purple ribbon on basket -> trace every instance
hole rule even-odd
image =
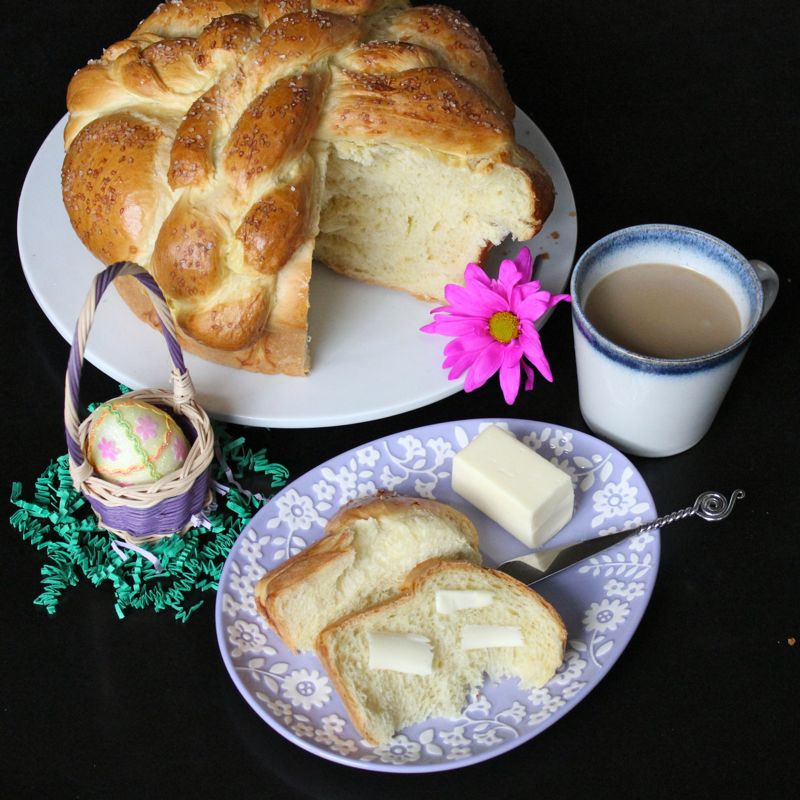
[[[241,495],[249,499],[258,501],[260,503],[266,502],[266,498],[260,493],[256,492],[252,492],[244,488],[236,479],[224,456],[223,452],[217,440],[214,444],[215,456],[224,473],[229,485],[226,485],[215,480],[211,480],[211,488],[221,496],[227,495],[231,486],[238,490]]]
[[[130,554],[125,552],[122,548],[133,551],[144,557],[154,565],[156,573],[160,574],[163,570],[161,562],[154,554],[142,547],[120,540],[112,540],[111,547],[122,562],[126,562]]]

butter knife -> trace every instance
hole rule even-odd
[[[572,545],[544,549],[503,562],[495,568],[530,586],[539,581],[563,570],[578,562],[595,555],[620,543],[646,532],[695,516],[708,521],[719,521],[729,516],[736,501],[745,497],[745,492],[739,489],[733,491],[729,500],[722,494],[712,491],[705,492],[698,496],[693,505],[658,518],[640,526],[609,535],[587,539]]]

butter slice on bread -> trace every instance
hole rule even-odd
[[[321,539],[263,577],[255,587],[256,608],[292,651],[313,650],[318,633],[329,624],[346,615],[390,598],[399,591],[409,571],[419,563],[432,558],[465,560],[480,563],[477,531],[468,517],[447,505],[428,499],[386,495],[380,495],[347,506],[330,520]]]
[[[317,638],[317,652],[330,678],[344,702],[352,722],[366,742],[375,745],[389,740],[398,729],[434,716],[457,718],[465,706],[468,693],[482,686],[486,676],[493,681],[516,676],[522,688],[542,687],[554,674],[563,659],[567,632],[559,615],[548,602],[527,586],[500,572],[468,563],[433,559],[414,568],[407,577],[400,595],[331,623]],[[370,669],[370,637],[377,633],[410,634],[427,638],[434,652],[431,674],[414,674],[387,669]],[[518,629],[523,642],[522,646],[463,649],[461,639],[465,625]],[[492,603],[447,614],[436,613],[436,593],[442,590],[492,593]]]

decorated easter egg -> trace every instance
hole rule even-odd
[[[163,410],[149,403],[134,399],[119,398],[100,405],[93,413],[85,441],[86,457],[98,476],[116,484],[124,486],[150,483],[182,467],[189,449],[189,443],[174,419]]]

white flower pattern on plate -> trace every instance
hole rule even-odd
[[[244,653],[260,651],[267,643],[267,639],[262,633],[258,625],[254,623],[249,623],[241,619],[235,621],[234,624],[227,628],[229,642],[234,645],[232,652],[233,656],[238,656]]]
[[[632,468],[625,468],[619,481],[615,483],[610,481],[605,484],[602,488],[595,491],[592,496],[593,508],[600,513],[592,519],[593,528],[609,519],[623,517],[630,513],[636,514],[641,513],[649,508],[649,504],[638,502],[638,487],[630,485],[629,480],[633,473]]]
[[[373,446],[369,446],[358,450],[356,452],[357,459],[359,464],[371,468],[377,463],[380,457],[380,452]]]
[[[647,547],[654,539],[654,538],[650,532],[644,532],[632,538],[629,543],[629,549],[638,552],[644,551]]]
[[[388,742],[375,748],[374,753],[383,763],[400,764],[416,761],[420,758],[420,753],[421,747],[419,743],[409,740],[407,736],[403,734],[398,734]]]
[[[563,431],[560,429],[556,429],[553,434],[552,438],[549,440],[549,444],[555,456],[559,456],[573,451],[574,447],[572,443],[573,433]]]
[[[464,735],[465,725],[458,725],[449,731],[443,732],[440,737],[444,744],[452,747],[469,744],[469,740]]]
[[[549,438],[551,433],[551,428],[547,427],[542,432],[532,431],[521,437],[522,442],[536,451],[539,451],[545,444]]]
[[[564,686],[569,684],[581,675],[587,665],[585,660],[583,660],[575,650],[568,649],[565,654],[564,659],[561,665],[557,670],[555,675],[551,681],[555,684]]]
[[[620,597],[628,601],[631,601],[644,594],[646,584],[642,582],[634,582],[626,583],[613,579],[604,585],[604,591],[608,597]]]
[[[300,496],[294,489],[290,490],[274,501],[278,511],[278,518],[280,522],[286,523],[290,531],[302,530],[307,532],[313,524],[322,522],[310,497]]]
[[[327,677],[322,675],[316,670],[301,669],[290,673],[283,681],[281,692],[294,706],[299,706],[306,710],[316,707],[321,707],[327,703],[332,691]]]
[[[285,488],[256,516],[233,548],[220,585],[219,619],[224,625],[229,670],[241,677],[241,691],[249,693],[262,716],[279,731],[296,738],[319,754],[374,769],[423,771],[468,763],[507,748],[538,733],[590,690],[625,645],[632,620],[638,620],[647,604],[658,562],[658,536],[646,534],[611,550],[607,561],[599,556],[574,569],[586,599],[568,624],[570,643],[563,663],[547,687],[532,692],[516,690],[513,683],[488,684],[472,695],[460,718],[453,720],[432,720],[422,727],[399,731],[390,744],[374,749],[361,740],[347,717],[342,704],[314,656],[290,653],[256,613],[252,586],[261,574],[318,539],[328,518],[352,498],[372,494],[379,488],[453,501],[449,482],[453,456],[491,422],[465,421],[394,435],[342,454]],[[641,479],[622,455],[584,434],[552,426],[520,421],[500,421],[500,425],[573,477],[576,495],[576,525],[602,533],[629,529],[656,515]]]
[[[582,620],[586,631],[603,633],[616,630],[618,626],[624,622],[629,613],[629,603],[618,600],[609,600],[605,598],[598,603],[592,603]]]

